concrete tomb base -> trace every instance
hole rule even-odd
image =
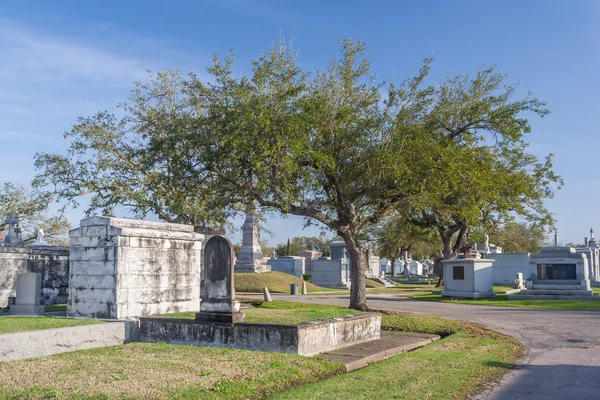
[[[202,322],[208,322],[231,323],[240,323],[244,322],[245,318],[245,314],[241,312],[226,313],[210,312],[198,312],[196,314],[195,321]]]
[[[288,353],[309,356],[380,338],[381,315],[374,313],[365,313],[357,315],[324,319],[297,324],[241,323],[232,324],[211,322],[200,322],[190,319],[184,319],[140,317],[140,342],[164,342],[176,344],[217,347],[227,347],[250,350]]]

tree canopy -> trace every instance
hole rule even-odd
[[[49,244],[58,245],[64,245],[68,243],[68,239],[67,235],[70,228],[70,225],[61,213],[52,214],[49,209],[52,199],[47,193],[31,190],[23,186],[6,182],[0,188],[0,231],[5,231],[9,228],[6,220],[12,213],[18,218],[23,229],[22,240],[27,244],[32,242],[36,239],[38,229],[43,229],[45,235],[45,239]]]
[[[79,121],[68,135],[73,140],[67,154],[37,154],[36,165],[41,171],[35,183],[62,198],[75,202],[81,194],[93,193],[91,209],[111,213],[116,205],[130,206],[138,216],[156,212],[162,219],[199,225],[224,223],[235,210],[261,209],[302,216],[326,226],[344,240],[353,264],[350,307],[366,310],[365,278],[367,246],[361,239],[367,231],[406,203],[415,217],[421,217],[421,224],[442,231],[458,232],[475,221],[514,212],[548,220],[542,200],[552,195],[552,184],[557,182],[549,158],[544,164],[525,152],[525,136],[532,128],[523,113],[546,115],[545,105],[532,95],[517,101],[514,87],[504,83],[505,76],[485,67],[473,76],[447,76],[436,85],[424,85],[433,59],[426,58],[418,75],[398,83],[378,81],[371,72],[363,43],[346,38],[341,41],[341,54],[325,70],[305,71],[296,62],[297,53],[285,42],[278,43],[252,63],[251,74],[233,73],[233,53],[222,60],[215,55],[213,65],[206,70],[213,76],[207,82],[192,74],[186,76],[177,70],[158,73],[150,83],[138,84],[121,120],[105,112]]]

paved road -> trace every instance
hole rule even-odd
[[[526,357],[519,362],[519,367],[504,377],[501,382],[489,388],[477,398],[482,400],[555,399],[567,400],[600,399],[600,312],[584,311],[511,308],[464,305],[418,301],[405,298],[369,295],[368,300],[368,307],[433,315],[477,323],[514,337],[523,342],[528,351]],[[294,296],[272,295],[279,300],[296,301],[348,305],[348,296]]]

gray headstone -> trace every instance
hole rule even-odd
[[[203,321],[228,322],[241,322],[243,319],[243,314],[239,313],[239,304],[235,300],[233,252],[233,248],[229,240],[221,236],[213,236],[206,243],[204,251],[204,260],[203,273],[201,285],[201,300],[200,313],[196,313],[196,320]]]
[[[16,290],[16,297],[15,304],[10,307],[11,314],[44,314],[45,308],[41,303],[41,274],[33,273],[25,273],[17,275]]]

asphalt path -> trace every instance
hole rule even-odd
[[[495,307],[429,302],[382,295],[368,295],[368,308],[401,311],[439,316],[476,323],[516,338],[524,344],[527,350],[526,356],[518,362],[518,367],[503,377],[501,381],[489,387],[475,398],[481,400],[555,399],[568,400],[600,399],[600,312],[587,311],[538,309]],[[272,296],[278,300],[307,302],[347,306],[349,302],[348,296],[320,296],[316,295],[300,296],[276,295]]]

